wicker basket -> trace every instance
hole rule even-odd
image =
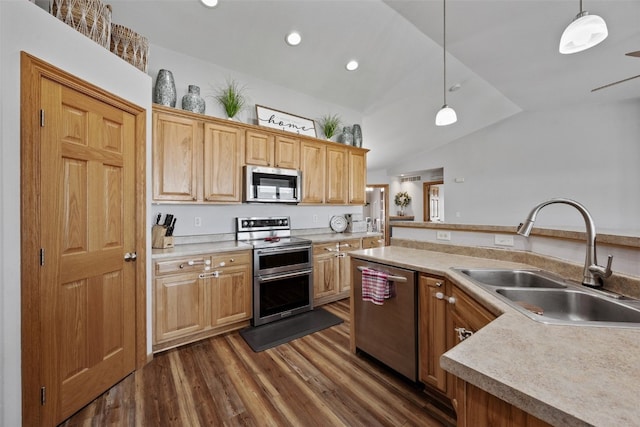
[[[142,71],[147,73],[147,65],[149,45],[147,38],[142,36],[130,29],[118,24],[111,24],[111,35],[110,50],[112,52]]]
[[[51,0],[51,14],[102,46],[108,50],[110,45],[111,21],[111,9],[100,0]]]

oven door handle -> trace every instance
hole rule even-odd
[[[304,270],[301,270],[293,272],[275,275],[265,276],[258,276],[257,279],[261,282],[265,282],[270,281],[299,276],[310,274],[312,273],[312,269],[308,269]]]
[[[311,249],[311,246],[307,245],[303,245],[299,246],[292,246],[282,247],[264,248],[256,249],[255,252],[257,255],[270,254],[274,252],[281,253],[285,253],[301,251],[307,251]]]

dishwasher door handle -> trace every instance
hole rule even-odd
[[[407,280],[405,277],[401,276],[389,275],[387,278],[387,280],[395,282],[407,282]],[[369,268],[361,266],[357,266],[358,270],[363,271],[369,269]]]

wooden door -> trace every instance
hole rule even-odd
[[[349,150],[348,158],[349,180],[349,204],[356,205],[364,205],[366,201],[366,157],[364,151],[357,150]]]
[[[279,168],[298,169],[299,165],[300,145],[300,139],[281,135],[277,135],[275,142],[275,166]]]
[[[325,202],[325,175],[326,153],[326,144],[314,142],[304,140],[301,144],[300,161],[300,168],[302,172],[302,203],[320,204]]]
[[[246,130],[245,153],[245,164],[269,167],[273,165],[274,139],[273,135],[253,130]]]
[[[215,202],[241,202],[242,160],[244,156],[243,141],[243,131],[238,127],[213,123],[205,123],[204,132],[204,200]]]
[[[136,262],[125,262],[125,254],[135,252],[136,242],[135,181],[135,116],[48,79],[42,78],[40,90],[43,110],[46,118],[42,129],[40,170],[41,208],[40,214],[42,255],[40,273],[40,314],[43,391],[46,395],[43,420],[45,424],[58,424],[134,370],[135,366],[136,278]]]
[[[349,179],[348,172],[347,153],[345,148],[339,147],[327,146],[327,164],[326,189],[327,193],[325,201],[329,204],[347,204],[347,190],[348,192],[347,180]]]
[[[338,278],[339,280],[338,264],[335,243],[313,245],[313,259],[314,267],[313,271],[314,293],[314,305],[318,305],[324,303],[326,298],[333,296],[338,292]]]
[[[198,170],[202,163],[199,150],[202,140],[201,131],[201,123],[194,119],[165,113],[154,112],[153,117],[153,199],[161,201],[197,201],[197,186]]]

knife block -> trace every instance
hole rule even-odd
[[[158,225],[154,225],[152,228],[152,248],[156,249],[160,249],[173,248],[174,246],[174,237],[165,235],[167,230],[165,227]]]

